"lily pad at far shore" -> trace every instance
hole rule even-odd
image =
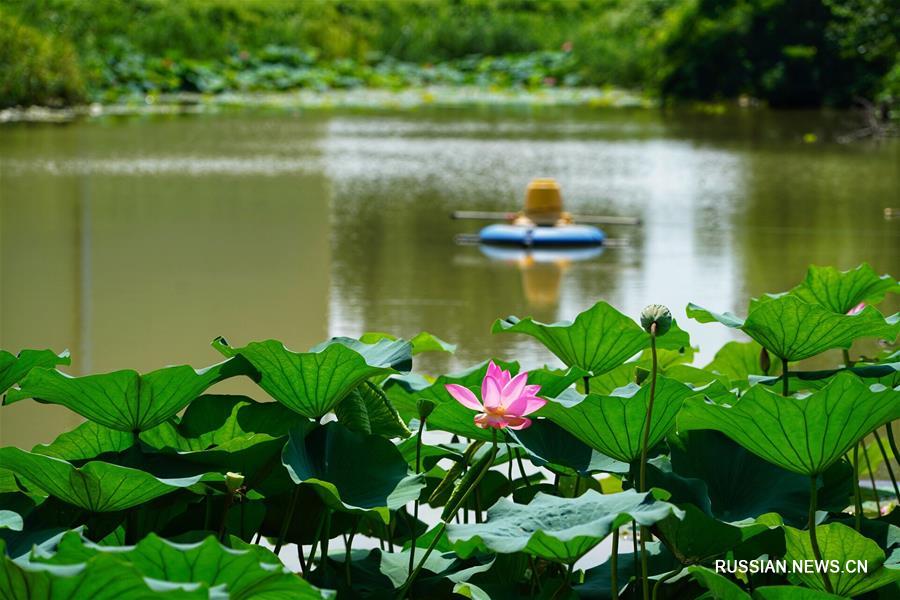
[[[502,554],[525,552],[539,558],[568,564],[577,560],[610,534],[613,529],[633,520],[643,526],[650,526],[670,516],[683,517],[684,512],[672,504],[658,499],[651,493],[640,493],[630,490],[614,494],[601,494],[593,490],[589,490],[577,498],[564,498],[538,493],[528,505],[520,505],[504,498],[487,511],[487,522],[472,524],[449,524],[446,533],[459,556],[467,557],[482,549]]]

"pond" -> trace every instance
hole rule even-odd
[[[417,365],[425,373],[460,368],[490,357],[517,359],[530,368],[553,359],[524,336],[491,336],[493,319],[513,314],[549,321],[570,318],[602,298],[635,317],[648,302],[667,303],[701,348],[700,364],[735,334],[724,327],[687,322],[683,310],[688,301],[743,314],[748,297],[794,286],[811,263],[848,268],[868,260],[878,272],[898,271],[900,220],[885,220],[883,208],[900,206],[900,140],[840,144],[833,140],[848,129],[848,115],[807,112],[738,111],[721,114],[614,109],[437,109],[402,112],[233,112],[184,116],[109,117],[61,125],[16,124],[0,127],[0,347],[16,352],[24,347],[71,349],[73,375],[129,368],[150,370],[173,362],[204,366],[220,360],[208,343],[219,334],[236,344],[273,337],[300,351],[330,336],[385,331],[408,337],[424,329],[459,345],[455,356],[425,356]],[[476,245],[456,243],[456,235],[476,232],[483,222],[450,220],[452,210],[516,210],[528,180],[538,176],[557,178],[571,212],[641,217],[644,225],[606,227],[615,244],[585,261],[541,256],[491,256]],[[0,444],[30,447],[81,421],[60,407],[21,402],[0,412]],[[259,394],[251,384],[231,383],[219,389]],[[897,300],[889,299],[882,310],[897,311]]]

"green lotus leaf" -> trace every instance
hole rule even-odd
[[[838,573],[829,572],[828,577],[836,595],[848,597],[854,597],[890,584],[900,581],[900,569],[885,568],[885,554],[875,541],[865,537],[848,526],[838,523],[817,526],[816,531],[818,543],[823,561],[838,561]],[[808,531],[785,527],[785,533],[787,549],[785,559],[789,561],[815,560]],[[825,590],[821,574],[800,572],[796,569],[791,575],[792,581],[797,581],[817,590]],[[867,572],[861,573],[850,572],[844,567],[850,561],[865,561],[867,565]]]
[[[874,380],[869,383],[879,383],[888,387],[893,387],[900,382],[900,362],[885,362],[883,363],[863,364],[857,363],[855,366],[811,371],[794,371],[790,372],[789,389],[791,393],[812,389],[819,389],[828,383],[828,379],[841,372],[849,372],[861,378]],[[783,380],[779,377],[769,377],[751,376],[749,384],[761,384],[768,385],[783,384]]]
[[[21,515],[13,511],[0,509],[0,529],[9,529],[13,531],[22,531],[24,523]]]
[[[755,342],[741,342],[733,341],[725,344],[715,355],[712,361],[702,368],[707,371],[724,376],[733,384],[737,384],[742,389],[749,387],[748,378],[753,375],[768,376],[780,376],[782,366],[778,360],[771,360],[768,372],[763,372],[760,361],[762,346]]]
[[[779,358],[791,361],[799,361],[833,348],[849,348],[854,340],[866,337],[896,337],[900,323],[894,319],[885,319],[875,308],[867,307],[858,314],[852,316],[838,313],[818,304],[810,304],[792,295],[783,295],[753,305],[746,320],[742,320],[729,313],[717,314],[692,304],[687,307],[687,315],[703,323],[717,321],[733,328],[738,328]]]
[[[15,355],[0,349],[0,396],[16,383],[17,383],[35,367],[41,367],[52,368],[59,365],[69,365],[71,361],[68,351],[57,354],[50,350],[35,350],[27,349],[22,351]]]
[[[354,549],[347,556],[343,552],[331,554],[331,566],[337,573],[348,573],[352,578],[352,583],[347,584],[344,577],[335,578],[339,598],[354,598],[363,596],[377,598],[394,598],[397,594],[397,589],[403,585],[409,574],[409,550],[388,552],[377,549]],[[409,598],[451,598],[454,586],[489,570],[494,564],[493,559],[481,564],[461,560],[451,553],[442,551],[440,546],[426,557],[422,548],[416,554],[416,560],[424,559],[422,570],[408,594]],[[344,562],[349,558],[350,565]]]
[[[31,453],[12,447],[0,448],[0,463],[15,473],[24,477],[49,494],[69,503],[94,513],[118,511],[138,505],[181,488],[196,484],[202,477],[171,479],[160,479],[144,471],[93,460],[79,468],[63,460],[49,456]]]
[[[804,524],[808,517],[810,483],[808,477],[787,470],[760,458],[717,430],[679,431],[668,439],[671,452],[671,464],[677,476],[703,482],[710,506],[710,515],[727,522],[741,521],[769,512],[776,512],[789,524],[797,526]],[[823,475],[818,495],[820,508],[839,512],[847,506],[847,499],[852,492],[852,470],[844,463],[839,462],[830,467]],[[674,491],[664,484],[651,481],[650,485]]]
[[[693,504],[678,505],[684,512],[683,518],[670,517],[659,522],[655,531],[668,548],[682,564],[697,564],[730,551],[734,552],[739,546],[755,537],[767,534],[774,530],[769,525],[752,521],[738,525],[723,522],[707,515]],[[774,529],[778,536],[773,545],[783,553],[784,545],[779,527]]]
[[[751,596],[728,578],[706,567],[696,565],[688,568],[689,572],[698,583],[709,591],[703,597],[712,600],[838,600],[842,597],[824,592],[801,587],[783,586],[765,586],[756,588]]]
[[[344,511],[360,513],[374,511],[388,524],[390,509],[396,509],[416,499],[424,485],[423,476],[410,476],[407,464],[400,452],[391,442],[380,436],[356,433],[335,421],[310,430],[297,428],[291,431],[282,455],[282,462],[295,483],[313,486],[324,502],[333,508]]]
[[[879,276],[869,264],[864,263],[855,268],[843,272],[833,267],[809,266],[805,281],[787,293],[808,303],[821,305],[836,313],[845,314],[862,302],[872,305],[882,301],[887,293],[900,293],[900,287],[895,279],[888,275]]]
[[[712,600],[751,600],[751,596],[737,585],[736,583],[708,568],[695,565],[688,568],[689,572],[700,585],[708,590],[707,596]]]
[[[4,468],[0,468],[0,494],[21,492],[21,490],[16,480],[15,475],[12,471]]]
[[[573,322],[565,321],[549,324],[541,323],[530,318],[521,319],[511,316],[495,322],[492,328],[493,333],[506,332],[526,334],[537,339],[566,365],[586,370],[593,376],[598,376],[617,367],[650,345],[650,336],[634,321],[605,302],[600,302],[578,315]],[[666,335],[660,336],[657,344],[659,348],[676,350],[690,346],[688,335],[674,324]]]
[[[841,373],[822,389],[805,398],[783,397],[761,386],[754,386],[732,406],[714,404],[699,398],[687,401],[678,418],[679,431],[707,429],[720,431],[741,445],[764,459],[790,471],[808,476],[821,474],[845,454],[857,441],[877,427],[900,417],[900,391],[892,389],[873,390],[850,373]]]
[[[528,505],[520,505],[504,498],[487,510],[487,522],[471,524],[448,524],[447,535],[459,556],[467,557],[480,550],[485,549],[501,554],[524,552],[543,559],[566,563],[573,563],[595,546],[615,528],[634,520],[640,525],[650,526],[672,515],[680,518],[684,513],[675,506],[657,499],[650,493],[638,493],[632,490],[606,495],[590,490],[576,498],[565,498],[538,493]]]
[[[30,397],[44,403],[60,404],[96,423],[122,431],[135,432],[148,430],[171,418],[210,386],[225,379],[248,372],[248,366],[242,359],[230,359],[199,371],[184,365],[164,368],[141,375],[135,370],[122,370],[104,374],[73,377],[52,369],[36,367],[20,382],[19,389],[7,393],[7,403]]]
[[[628,362],[598,376],[591,377],[589,381],[589,389],[590,393],[604,395],[610,394],[617,389],[636,382],[636,374],[638,366],[635,362]],[[578,386],[578,392],[584,392],[584,384]]]
[[[32,561],[27,557],[20,557],[14,561],[3,554],[3,541],[0,539],[0,596],[5,598],[45,600],[68,600],[78,598],[89,598],[93,600],[118,600],[122,598],[141,600],[155,600],[171,598],[175,600],[206,600],[212,597],[208,588],[196,585],[182,586],[145,578],[135,569],[111,555],[98,556],[87,564],[58,565]]]
[[[339,421],[346,425],[351,429],[365,433],[374,433],[388,438],[395,437],[407,438],[412,434],[382,388],[369,381],[365,381],[335,406],[335,413]]]
[[[141,440],[154,448],[161,449],[167,448],[183,452],[195,452],[225,445],[229,442],[261,434],[270,438],[285,436],[291,428],[299,425],[307,420],[281,404],[270,402],[261,403],[244,396],[216,395],[203,395],[191,402],[180,419],[174,419],[141,434]]]
[[[548,418],[595,450],[623,462],[630,463],[641,455],[642,434],[650,398],[650,385],[639,386],[635,384],[620,388],[610,395],[594,395],[582,396],[573,391],[569,391],[554,402],[549,402],[535,414]],[[676,381],[658,376],[648,443],[651,447],[661,441],[674,426],[676,417],[685,400],[698,392]]]
[[[204,482],[222,482],[227,471],[246,475],[245,485],[264,496],[275,495],[290,490],[293,485],[285,470],[276,467],[290,427],[312,426],[309,420],[276,402],[259,403],[242,396],[203,395],[192,402],[181,418],[175,418],[141,434],[142,445],[103,459],[120,465],[144,470],[161,479],[172,479],[200,476]],[[53,453],[59,439],[49,446],[37,446],[34,452]],[[59,457],[77,459],[73,454]]]
[[[524,448],[531,462],[538,466],[545,466],[554,471],[571,475],[578,474],[585,476],[598,472],[610,472],[623,473],[628,472],[628,465],[600,453],[589,446],[549,419],[535,419],[530,427],[517,431],[510,430],[508,434]]]
[[[410,371],[412,346],[408,341],[382,339],[371,345],[347,338],[335,338],[304,353],[291,352],[280,341],[253,342],[241,348],[232,348],[221,338],[217,338],[212,345],[225,356],[240,356],[247,360],[257,372],[258,383],[271,397],[307,418],[319,419],[330,411],[364,380],[377,375]]]
[[[408,341],[412,346],[412,355],[415,356],[422,353],[429,352],[438,352],[453,353],[456,349],[456,345],[447,342],[428,332],[420,332]],[[368,332],[359,337],[359,341],[368,344],[372,344],[384,339],[393,341],[401,339],[388,333],[376,332]]]
[[[129,449],[134,443],[133,434],[103,426],[92,421],[86,421],[74,429],[58,436],[52,443],[38,445],[33,448],[32,452],[69,461],[76,461],[94,458],[107,453],[117,453]]]
[[[99,545],[85,540],[73,531],[63,537],[52,556],[32,557],[32,560],[55,565],[88,565],[99,556],[112,556],[123,565],[133,568],[144,577],[158,581],[180,584],[200,584],[209,589],[217,589],[233,600],[266,597],[319,598],[332,596],[317,589],[285,568],[273,553],[262,547],[241,544],[241,549],[228,549],[211,536],[198,543],[182,544],[167,541],[151,533],[135,546],[120,547]]]
[[[491,600],[489,595],[479,587],[468,582],[454,584],[453,593],[460,596],[474,600]]]
[[[753,595],[753,600],[839,600],[841,597],[822,591],[800,587],[784,585],[778,586],[765,586],[755,589]]]
[[[485,572],[491,568],[493,561],[490,560],[482,564],[472,565],[471,561],[464,561],[452,553],[433,552],[425,560],[423,567],[424,571],[423,576],[427,573],[433,574],[452,583],[464,581],[476,574]],[[393,588],[398,588],[403,585],[409,574],[409,548],[395,552],[378,551],[377,557],[379,561],[378,572],[388,578]],[[423,557],[423,553],[420,549],[417,555],[418,559]]]

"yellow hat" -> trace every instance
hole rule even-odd
[[[562,201],[560,187],[554,178],[536,178],[529,183],[526,189],[524,210],[526,214],[536,214],[559,213],[562,211]]]

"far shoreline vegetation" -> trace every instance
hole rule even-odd
[[[0,6],[0,109],[37,106],[61,109],[80,107],[80,114],[90,114],[89,105],[129,107],[194,104],[225,106],[331,105],[355,105],[357,93],[378,89],[374,102],[399,107],[434,103],[451,105],[480,102],[599,106],[651,106],[685,104],[713,107],[726,103],[781,108],[865,108],[875,122],[900,119],[900,7],[892,0],[422,0],[92,0],[5,0]]]

